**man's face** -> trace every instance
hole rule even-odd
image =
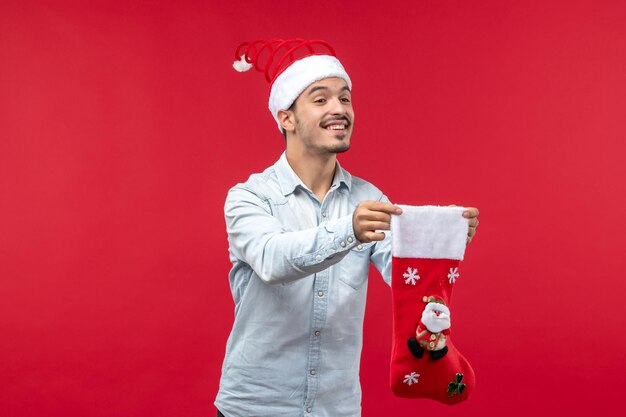
[[[294,115],[295,121],[295,136],[299,137],[306,149],[315,153],[339,153],[347,151],[350,146],[350,139],[353,127],[354,113],[352,106],[351,93],[345,80],[338,78],[326,78],[310,85],[298,98],[295,103]]]

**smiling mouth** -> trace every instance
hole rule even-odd
[[[334,120],[327,124],[320,126],[326,130],[333,131],[337,131],[341,132],[347,130],[349,126],[349,122],[347,120],[343,119],[344,120]]]

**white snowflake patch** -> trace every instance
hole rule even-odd
[[[419,374],[415,372],[411,372],[410,374],[405,375],[404,380],[403,382],[408,385],[417,384],[419,381],[420,374]]]
[[[451,284],[455,283],[457,278],[459,277],[458,268],[459,267],[454,267],[456,268],[450,268],[450,271],[448,275],[449,283]]]
[[[419,280],[420,279],[417,268],[410,268],[410,266],[407,270],[403,275],[406,284],[415,285],[418,279]]]

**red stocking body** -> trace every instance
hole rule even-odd
[[[392,263],[393,341],[391,362],[390,381],[393,392],[400,397],[428,398],[450,405],[458,403],[468,398],[474,388],[475,376],[472,367],[452,343],[450,323],[454,313],[451,303],[452,290],[460,276],[458,266],[463,257],[467,232],[467,220],[462,217],[463,207],[436,207],[430,206],[418,207],[402,206],[403,214],[392,219],[393,258]]]

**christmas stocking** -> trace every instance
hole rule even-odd
[[[450,405],[466,400],[473,390],[475,381],[474,370],[452,343],[451,322],[454,312],[451,303],[452,290],[460,276],[458,266],[464,255],[468,230],[468,220],[462,217],[464,207],[400,206],[404,210],[400,216],[392,216],[391,228],[392,242],[392,278],[393,340],[390,377],[391,388],[398,397],[428,398]]]

